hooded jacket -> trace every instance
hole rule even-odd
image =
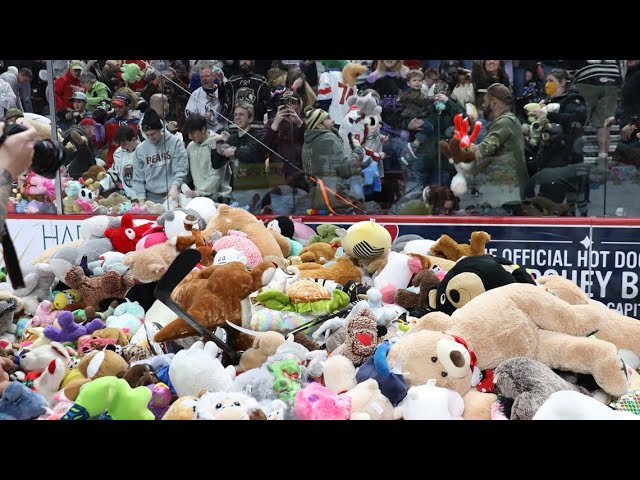
[[[189,167],[197,195],[211,198],[217,191],[220,182],[218,178],[221,174],[220,169],[213,169],[211,159],[211,150],[216,148],[216,143],[213,138],[213,132],[208,131],[208,136],[201,144],[194,141],[190,142],[187,148]]]
[[[188,173],[188,164],[187,153],[182,141],[172,135],[167,135],[157,144],[152,144],[148,139],[136,147],[133,174],[133,187],[138,197],[146,197],[146,191],[161,195],[167,194],[172,185],[180,187]]]

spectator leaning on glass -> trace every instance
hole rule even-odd
[[[443,154],[457,163],[472,163],[471,170],[465,174],[467,180],[471,179],[476,188],[461,196],[461,207],[474,207],[483,213],[496,215],[513,213],[518,207],[523,199],[528,176],[524,155],[524,142],[520,122],[512,112],[513,96],[509,88],[500,83],[494,83],[485,90],[482,106],[484,118],[491,121],[486,136],[482,142],[467,149],[461,150],[459,140],[454,138],[448,143],[442,140],[439,145]]]
[[[147,199],[157,203],[162,203],[168,197],[177,201],[179,197],[179,190],[188,172],[188,166],[187,153],[183,143],[174,135],[167,135],[164,131],[160,118],[154,110],[149,109],[145,114],[141,127],[147,135],[147,139],[135,148],[135,159],[133,169],[133,188],[136,194],[139,204],[143,204]]]

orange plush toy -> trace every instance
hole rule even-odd
[[[271,262],[261,262],[250,273],[241,262],[231,262],[224,265],[209,267],[198,274],[190,273],[184,280],[191,279],[186,283],[182,282],[176,288],[172,296],[177,303],[202,326],[211,331],[219,327],[225,328],[231,341],[231,346],[238,350],[245,350],[252,345],[254,337],[227,327],[227,320],[239,326],[247,326],[251,319],[251,304],[247,297],[252,293],[270,282],[276,270]],[[154,341],[160,342],[197,335],[197,331],[181,318],[177,318],[158,331],[154,337]]]
[[[471,239],[470,244],[459,244],[448,235],[444,234],[431,246],[431,252],[434,256],[456,261],[465,256],[483,255],[487,243],[491,240],[491,236],[487,232],[481,231],[476,231],[471,234]]]
[[[193,228],[196,223],[197,225],[198,219],[193,215],[187,215],[184,221],[184,229],[191,234],[188,236],[180,236],[176,237],[176,251],[181,252],[194,245],[201,255],[201,259],[200,263],[205,266],[211,265],[213,260],[212,250],[211,247],[207,246],[202,233],[198,228]]]

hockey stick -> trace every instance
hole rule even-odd
[[[164,275],[158,282],[154,291],[155,297],[186,322],[200,334],[207,339],[212,341],[228,356],[231,364],[237,364],[240,358],[240,354],[230,347],[227,343],[223,341],[201,325],[190,315],[178,306],[171,297],[171,294],[175,288],[192,270],[201,259],[200,253],[194,249],[187,249],[179,254],[169,267]]]

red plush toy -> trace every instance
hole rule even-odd
[[[121,226],[117,228],[106,228],[104,236],[111,240],[114,250],[125,254],[135,250],[136,244],[142,237],[145,232],[153,225],[149,222],[134,228],[133,220],[133,216],[129,214],[122,215]]]

